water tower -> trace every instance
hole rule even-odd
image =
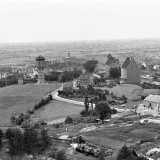
[[[44,72],[45,64],[45,58],[40,55],[40,57],[39,55],[36,59],[36,66],[38,69],[38,84],[44,84],[45,82],[45,76]]]

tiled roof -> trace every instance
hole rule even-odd
[[[127,68],[129,65],[131,61],[130,57],[127,57],[125,61],[122,66],[122,68],[127,69]]]
[[[150,94],[149,96],[144,99],[144,101],[155,102],[156,103],[160,103],[160,95],[154,95]]]
[[[109,65],[118,61],[120,61],[114,57],[112,57],[111,53],[110,55],[109,53],[108,58],[105,64],[108,65]]]
[[[104,64],[109,65],[115,61],[115,58],[114,57],[110,57],[106,62],[106,63]]]

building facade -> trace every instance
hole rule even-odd
[[[86,88],[88,85],[94,85],[94,76],[92,74],[88,73],[84,73],[80,75],[80,77],[75,80],[74,85],[75,86],[81,86]]]
[[[152,95],[152,94],[150,95],[144,99],[145,100],[141,102],[141,105],[140,103],[137,109],[137,111],[136,111],[139,116],[144,115],[151,115],[155,117],[160,116],[160,95]]]
[[[140,69],[133,57],[127,57],[121,68],[121,83],[137,84],[141,83],[140,82]]]
[[[38,84],[44,84],[45,82],[45,74],[44,70],[45,66],[45,58],[41,56],[38,56],[36,59],[36,65],[38,69]]]

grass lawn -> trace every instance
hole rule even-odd
[[[54,101],[52,101],[48,104],[39,109],[33,114],[33,118],[38,118],[42,119],[46,121],[50,121],[56,119],[63,118],[67,118],[65,117],[74,115],[79,114],[82,109],[84,109],[84,107],[79,105],[72,104],[60,101],[52,100]]]
[[[60,83],[55,83],[51,84],[39,85],[35,84],[17,85],[8,86],[0,89],[0,124],[1,126],[8,125],[10,121],[10,117],[11,115],[15,115],[19,113],[24,113],[33,106],[33,105],[41,100],[43,96],[51,90],[55,90],[56,88],[60,87]]]
[[[113,87],[110,91],[110,93],[112,93],[117,96],[120,97],[123,95],[125,95],[129,100],[133,100],[137,98],[139,96],[135,94],[133,94],[134,92],[134,90],[139,90],[142,88],[136,85],[126,84],[120,84],[120,85]]]

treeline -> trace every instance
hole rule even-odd
[[[160,89],[160,85],[153,84],[145,82],[144,81],[141,85],[142,88],[145,89]]]
[[[24,155],[25,154],[36,154],[36,153],[40,154],[47,149],[50,144],[50,138],[47,132],[48,131],[43,128],[42,127],[39,131],[32,128],[29,128],[22,130],[18,128],[8,128],[4,133],[1,129],[0,132],[0,149],[5,149],[8,154],[12,157],[17,155],[20,156]]]
[[[51,72],[50,74],[46,75],[45,76],[45,80],[48,81],[54,81],[65,82],[70,81],[79,77],[82,73],[82,72],[83,71],[74,69],[73,71],[64,71],[64,72],[60,74],[56,72]]]
[[[0,79],[0,87],[4,87],[10,85],[17,84],[18,83],[18,79],[19,75],[18,74],[16,75],[10,75],[5,78]]]
[[[47,96],[42,98],[42,100],[38,103],[34,105],[31,109],[27,110],[28,111],[24,114],[22,113],[17,116],[11,116],[11,124],[16,125],[21,125],[21,127],[26,128],[30,125],[29,121],[30,117],[30,115],[34,113],[34,111],[45,105],[51,101],[52,99],[52,95],[50,94]]]

